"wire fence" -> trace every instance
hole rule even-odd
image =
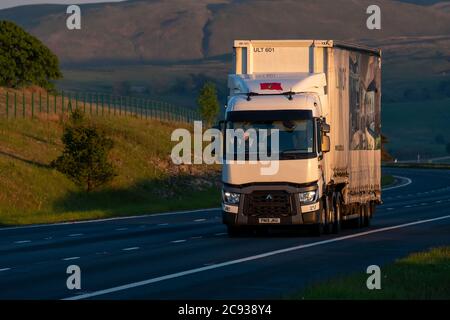
[[[98,93],[86,93],[62,91],[55,94],[40,91],[36,92],[13,90],[0,90],[0,116],[7,119],[26,118],[34,118],[44,114],[51,115],[63,115],[68,113],[77,108],[90,115],[103,116],[133,116],[139,118],[175,122],[185,122],[190,123],[195,120],[200,119],[198,112],[189,109],[164,102],[149,99],[126,96],[121,96]]]

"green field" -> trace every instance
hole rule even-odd
[[[217,207],[220,202],[218,169],[201,165],[189,166],[174,166],[169,156],[173,144],[170,140],[171,132],[177,127],[186,125],[144,120],[131,117],[90,118],[95,124],[105,129],[107,133],[116,143],[110,157],[118,174],[111,184],[97,191],[89,193],[82,191],[62,174],[49,167],[49,163],[59,155],[62,149],[61,139],[63,120],[58,116],[46,115],[32,120],[10,120],[0,119],[0,194],[0,225],[16,225],[100,218],[174,210],[210,207]]]
[[[367,279],[369,275],[362,273],[338,278],[314,285],[288,298],[291,299],[305,299],[309,300],[322,299],[415,299],[423,300],[434,299],[450,299],[450,256],[450,247],[441,247],[413,254],[394,263],[381,268],[381,290],[368,290],[366,284]]]
[[[412,160],[417,158],[417,154],[420,154],[421,159],[450,155],[445,151],[445,144],[440,144],[436,142],[436,136],[441,135],[444,139],[446,143],[450,143],[450,132],[449,128],[450,120],[450,99],[442,99],[436,100],[413,102],[389,103],[384,103],[382,111],[382,131],[388,138],[389,142],[386,146],[389,153],[398,158],[404,160]]]

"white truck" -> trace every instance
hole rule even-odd
[[[223,222],[227,225],[229,234],[234,236],[247,227],[282,225],[308,225],[316,235],[340,231],[342,221],[350,220],[357,226],[368,226],[375,210],[375,206],[381,202],[381,123],[380,119],[381,99],[381,51],[358,45],[329,40],[235,40],[234,45],[234,72],[228,78],[229,95],[223,126],[228,129],[259,129],[274,128],[279,129],[278,172],[272,175],[261,175],[261,164],[246,162],[224,162],[222,172],[223,189],[222,194]]]

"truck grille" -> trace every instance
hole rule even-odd
[[[265,216],[269,217],[274,216],[287,216],[292,215],[293,211],[293,199],[292,195],[287,192],[283,191],[255,191],[250,194],[245,195],[244,206],[244,215],[255,216]]]

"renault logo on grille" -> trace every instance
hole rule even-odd
[[[266,201],[272,201],[273,199],[272,195],[270,194],[269,193],[266,197]]]

